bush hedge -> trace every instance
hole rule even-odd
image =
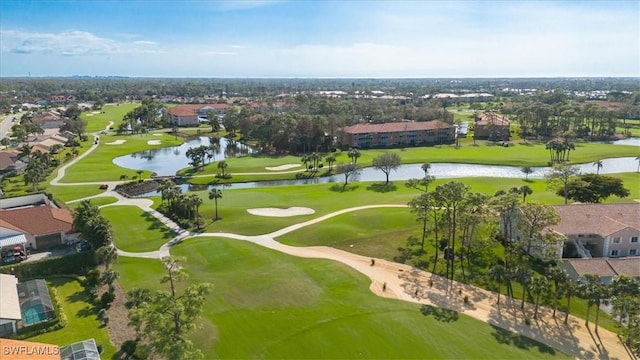
[[[0,267],[0,273],[11,274],[15,275],[21,282],[29,279],[38,278],[43,278],[55,275],[63,275],[74,274],[81,275],[85,274],[87,270],[97,265],[93,252],[89,251],[66,256],[50,257],[38,261],[7,265]]]

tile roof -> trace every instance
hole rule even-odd
[[[18,155],[19,153],[15,151],[0,151],[0,169],[4,169],[6,167],[15,163],[18,159]]]
[[[635,203],[615,204],[586,204],[558,205],[554,206],[562,219],[557,225],[553,226],[553,230],[566,235],[573,234],[597,234],[604,237],[628,227],[635,229],[640,231],[640,203],[634,202]]]
[[[479,125],[489,125],[506,126],[510,126],[510,121],[505,116],[498,114],[494,112],[487,113],[478,114],[476,123],[474,124]]]
[[[640,277],[640,257],[636,256],[634,257],[620,258],[612,259],[608,259],[609,264],[617,274],[623,274],[628,275],[634,277]]]
[[[342,128],[341,130],[346,133],[354,134],[371,133],[384,133],[408,131],[413,131],[432,130],[440,128],[449,128],[453,129],[453,125],[448,124],[438,120],[431,120],[433,121],[417,122],[412,121],[410,122],[392,122],[380,124],[371,124],[367,123],[363,124],[358,124]]]
[[[607,258],[595,258],[591,259],[568,259],[567,261],[573,268],[580,277],[581,277],[587,274],[592,274],[597,275],[600,277],[613,277],[617,274],[607,261]]]
[[[48,206],[36,206],[32,207],[27,207],[8,210],[0,209],[0,221],[3,221],[26,233],[36,235],[46,234],[58,232],[69,233],[72,231],[72,227],[73,219],[71,213],[65,209],[55,209]]]
[[[169,109],[169,113],[172,115],[177,116],[197,116],[197,110],[205,106],[203,105],[179,105]]]
[[[0,351],[3,349],[15,349],[15,351],[0,352],[3,355],[2,360],[60,360],[60,348],[56,345],[19,340],[8,339],[0,338]]]

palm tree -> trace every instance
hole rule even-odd
[[[523,185],[517,190],[522,194],[523,198],[523,203],[526,202],[526,198],[527,196],[532,194],[533,193],[532,189],[528,186],[527,185]]]
[[[137,170],[136,172],[138,176],[138,179],[142,180],[142,176],[143,170]]]
[[[580,284],[572,280],[568,280],[566,283],[565,288],[567,300],[567,309],[565,315],[564,324],[568,324],[568,318],[570,313],[572,296],[573,297],[578,292],[580,288]]]
[[[198,231],[200,229],[199,212],[199,206],[201,206],[203,202],[203,200],[198,196],[194,194],[193,193],[190,197],[190,204],[194,207],[195,211],[194,215]]]
[[[18,158],[28,157],[26,158],[29,159],[30,159],[32,147],[28,145],[30,144],[25,143],[19,148],[20,152],[19,151]]]
[[[127,181],[125,180],[129,177],[125,174],[123,174],[120,176],[120,180],[124,181],[122,182],[124,183]]]
[[[597,275],[591,274],[585,274],[584,276],[586,283],[582,284],[581,291],[581,296],[587,300],[587,308],[585,324],[588,328],[591,306],[596,305],[596,321],[597,321],[600,310],[599,308],[601,296],[601,285],[600,279]],[[596,324],[596,333],[597,331],[597,322]]]
[[[324,159],[328,162],[329,166],[329,171],[332,171],[333,164],[336,160],[336,157],[333,155],[329,155],[331,156],[328,156]]]
[[[352,161],[355,164],[357,164],[357,160],[361,155],[360,151],[359,150],[355,148],[351,148],[348,152],[348,156]]]
[[[539,303],[541,294],[549,291],[550,284],[546,278],[542,277],[534,277],[531,281],[531,290],[535,295],[535,303],[534,318],[537,318],[538,311],[539,307]]]
[[[425,178],[427,176],[429,171],[431,168],[431,164],[427,162],[421,165],[421,168],[425,174]]]
[[[552,280],[554,284],[554,301],[553,316],[555,319],[558,302],[559,297],[563,292],[567,283],[569,280],[568,273],[563,269],[557,266],[554,266],[547,269],[547,274],[548,278]]]
[[[505,267],[498,264],[493,266],[489,270],[489,276],[491,280],[497,283],[498,287],[498,295],[497,302],[498,308],[500,305],[500,300],[501,288],[502,284],[506,282],[507,273]]]
[[[309,155],[305,154],[300,159],[300,161],[304,163],[305,170],[308,170],[308,164],[311,160],[311,157]]]
[[[213,199],[215,204],[215,217],[214,221],[219,219],[218,212],[218,199],[223,197],[222,196],[222,192],[220,189],[215,188],[211,189],[208,196],[210,200]]]
[[[528,180],[528,178],[529,174],[533,173],[533,170],[531,166],[523,166],[521,169],[521,170],[525,175],[525,179]]]
[[[221,160],[220,162],[219,160],[217,167],[221,170],[223,178],[225,175],[225,170],[228,166],[227,162],[225,160]]]
[[[593,163],[594,164],[592,165],[597,167],[597,175],[599,175],[599,172],[602,167],[603,169],[603,162],[602,160],[598,160]]]
[[[524,266],[517,266],[514,276],[516,281],[521,284],[522,288],[521,310],[524,310],[525,300],[527,292],[529,289],[530,282],[532,277],[530,269]]]

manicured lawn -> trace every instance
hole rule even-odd
[[[101,189],[100,190],[98,185],[85,185],[63,186],[56,186],[48,185],[46,189],[48,193],[49,192],[57,199],[64,201],[69,201],[78,199],[99,194],[100,193],[105,191]]]
[[[86,111],[81,114],[81,118],[87,122],[86,132],[90,133],[97,132],[104,130],[111,120],[114,122],[114,130],[122,121],[124,115],[140,105],[140,103],[123,103],[119,104],[113,104],[105,105],[100,109],[98,114],[93,114],[93,110]]]
[[[395,182],[391,191],[380,192],[380,183],[366,182],[353,182],[343,191],[341,184],[300,185],[244,189],[223,189],[223,198],[218,200],[219,215],[224,219],[215,222],[211,222],[215,212],[213,201],[209,200],[205,191],[195,192],[205,200],[199,211],[205,220],[205,232],[222,231],[253,235],[271,232],[283,227],[311,219],[324,214],[349,207],[374,204],[405,204],[417,194],[416,190],[406,188],[403,182]],[[492,195],[498,190],[505,190],[526,185],[532,188],[534,194],[526,198],[552,204],[562,204],[564,200],[547,187],[546,181],[540,179],[532,180],[500,178],[461,178],[455,180],[470,185],[473,192],[482,192]],[[285,207],[306,206],[314,209],[317,214],[284,218],[261,217],[248,214],[246,209],[262,207]],[[626,188],[632,193],[627,199],[611,198],[607,202],[627,202],[640,198],[640,173],[626,173],[613,175],[623,179]],[[432,190],[438,185],[455,179],[437,179],[431,187]]]
[[[94,337],[96,344],[103,345],[102,359],[111,359],[116,350],[109,340],[108,330],[102,326],[93,310],[93,306],[89,302],[89,297],[76,277],[53,277],[48,279],[49,284],[53,285],[62,304],[63,310],[67,316],[68,322],[67,326],[59,330],[39,335],[26,340],[30,341],[48,343],[62,346]]]
[[[364,167],[371,166],[372,159],[384,153],[396,153],[400,155],[403,163],[463,163],[501,165],[520,166],[548,166],[549,153],[544,144],[513,142],[511,147],[507,148],[489,143],[479,141],[477,147],[467,141],[458,148],[452,145],[398,149],[381,149],[361,150],[362,156],[357,160],[358,164]],[[576,143],[576,150],[571,152],[570,157],[572,163],[587,163],[606,158],[638,156],[638,147],[629,145],[615,145],[599,143]],[[271,157],[260,155],[250,155],[245,157],[227,159],[228,167],[226,171],[232,174],[252,172],[269,172],[264,167],[288,164],[301,164],[300,157],[292,156],[283,156]],[[269,179],[262,175],[235,175],[236,179],[231,181],[252,181]],[[205,166],[197,175],[219,173],[217,162]],[[345,151],[339,151],[331,154],[336,157],[336,164],[351,162]],[[180,170],[179,174],[190,175],[190,168]],[[295,173],[285,176],[279,176],[279,178],[295,179]],[[327,166],[325,159],[329,154],[322,154],[322,162]],[[197,183],[206,183],[206,181],[193,179]]]
[[[175,236],[174,232],[164,225],[159,220],[143,211],[139,208],[134,206],[110,206],[100,209],[101,214],[111,222],[114,241],[115,245],[121,250],[135,252],[141,252],[157,250],[165,243]]]
[[[463,315],[450,322],[443,322],[421,315],[417,305],[378,297],[369,292],[369,279],[343,265],[330,261],[295,258],[248,243],[216,238],[192,239],[173,248],[172,254],[187,257],[185,268],[190,275],[190,282],[212,282],[215,287],[205,306],[205,319],[200,330],[193,333],[193,339],[204,352],[206,358],[460,358],[496,359],[496,353],[502,358],[566,358],[563,354],[527,339],[514,336],[523,345],[518,347],[499,342],[499,331],[484,323]],[[115,266],[119,271],[136,272],[120,279],[126,290],[135,287],[159,287],[158,261],[149,268],[149,260],[125,260],[129,263]]]
[[[137,175],[136,170],[125,169],[116,165],[111,161],[116,157],[153,148],[155,148],[178,145],[182,143],[183,139],[172,136],[162,133],[162,136],[153,136],[150,134],[123,135],[119,136],[113,135],[105,135],[101,136],[100,145],[93,153],[67,169],[66,174],[62,181],[67,183],[78,182],[86,182],[115,181],[119,180],[121,175],[127,175],[129,179]],[[149,145],[147,142],[151,140],[160,140],[162,145]],[[122,145],[108,145],[118,140],[126,140]],[[152,174],[148,171],[144,171],[142,177],[147,178]]]

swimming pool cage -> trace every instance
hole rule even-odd
[[[30,280],[23,283],[18,283],[17,286],[19,300],[22,317],[23,326],[29,326],[52,319],[55,317],[54,309],[46,283],[43,279],[37,279],[33,280]]]

